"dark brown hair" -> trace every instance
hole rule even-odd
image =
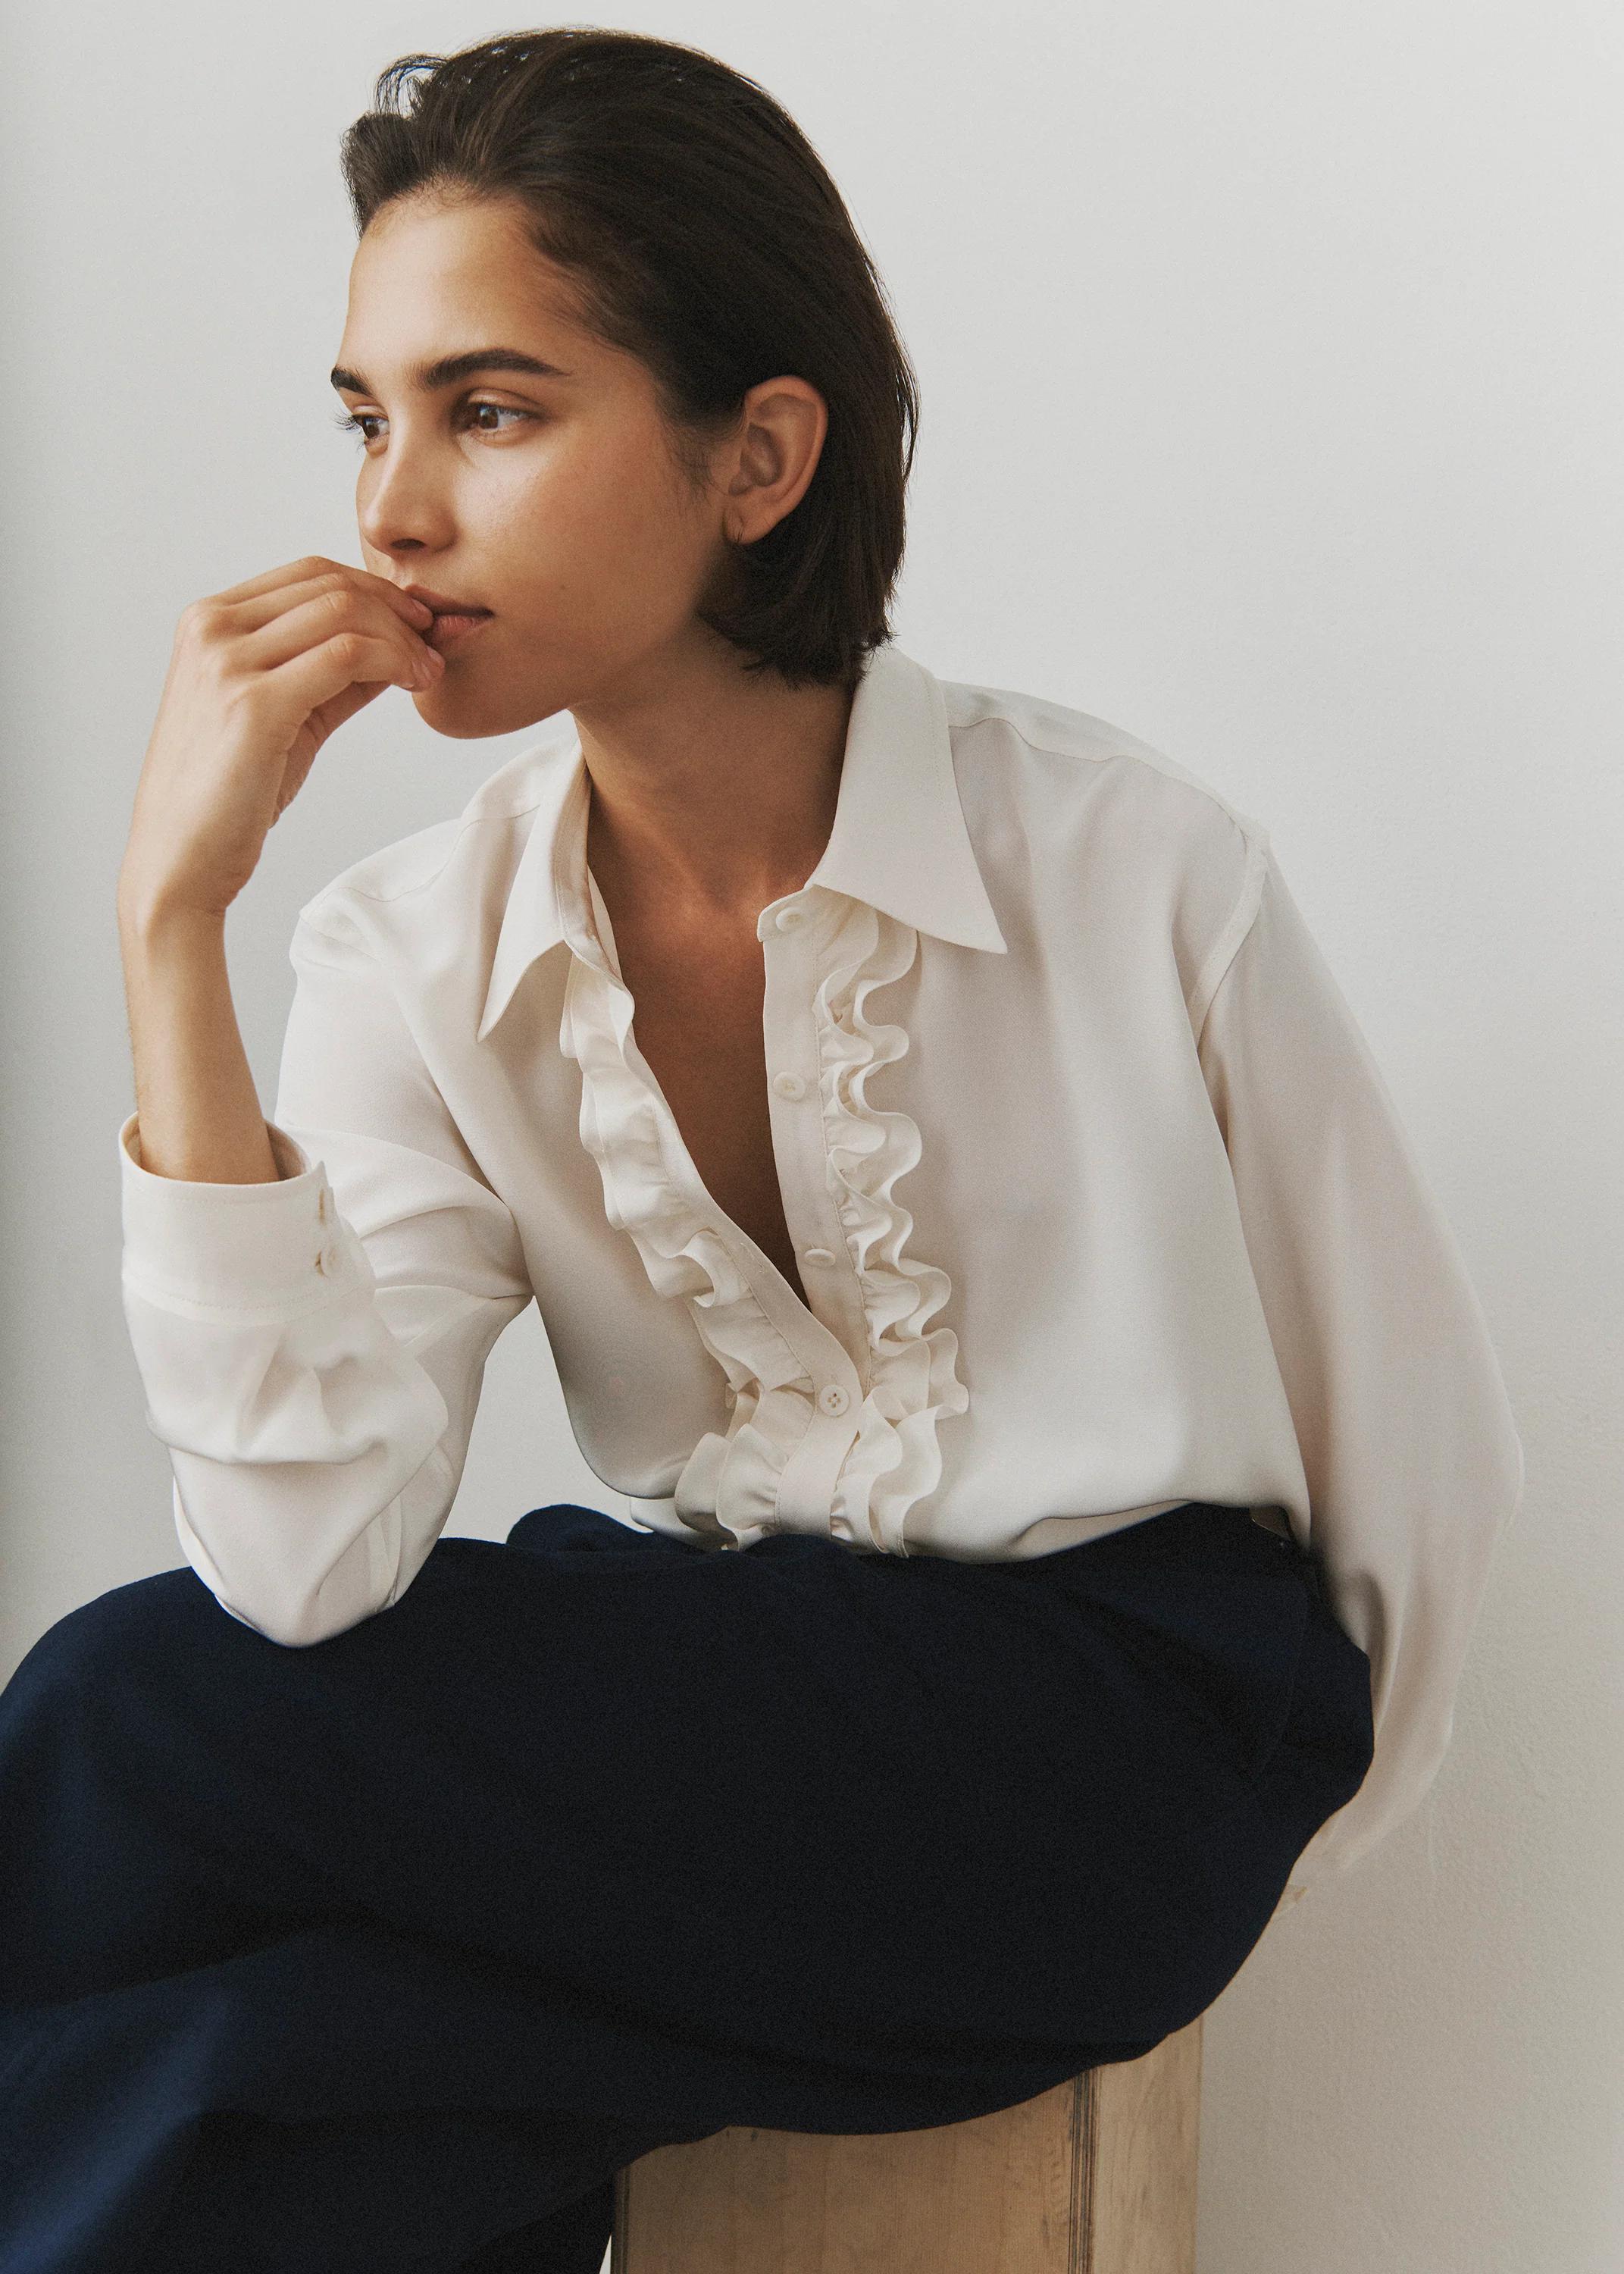
[[[823,164],[793,120],[756,82],[702,50],[616,29],[566,26],[500,34],[447,56],[405,56],[379,76],[372,109],[345,131],[340,162],[360,233],[387,201],[410,194],[516,203],[531,244],[566,275],[582,324],[608,344],[635,355],[650,371],[677,468],[693,483],[703,479],[703,448],[736,418],[745,392],[765,378],[793,373],[817,388],[827,406],[828,429],[814,475],[799,503],[758,541],[733,546],[726,576],[698,613],[707,625],[790,683],[854,684],[868,651],[892,637],[886,612],[906,545],[904,501],[918,418],[917,379],[892,322],[884,287]]]

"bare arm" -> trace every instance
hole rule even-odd
[[[223,912],[143,908],[120,897],[119,923],[142,1165],[155,1174],[214,1184],[277,1180],[278,1171],[235,1012],[225,956]]]

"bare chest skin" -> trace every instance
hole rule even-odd
[[[771,1138],[763,1021],[765,985],[764,952],[754,927],[690,936],[656,933],[613,907],[605,892],[621,975],[634,998],[633,1039],[662,1089],[704,1187],[720,1209],[766,1254],[804,1303],[806,1297],[785,1216]]]

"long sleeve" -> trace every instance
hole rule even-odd
[[[1201,1065],[1228,1149],[1244,1237],[1300,1448],[1309,1500],[1310,1540],[1338,1620],[1372,1661],[1373,1760],[1359,1791],[1320,1828],[1295,1865],[1287,1902],[1320,1876],[1343,1872],[1416,1807],[1431,1786],[1452,1739],[1455,1700],[1497,1539],[1519,1510],[1523,1487],[1523,1455],[1482,1310],[1380,1072],[1269,850],[1260,868],[1255,915],[1214,995],[1200,1035]]]
[[[425,1065],[383,974],[339,912],[319,931],[303,913],[289,949],[297,983],[283,1043],[276,1107],[267,1125],[281,1180],[242,1186],[164,1178],[141,1165],[137,1116],[120,1128],[124,1307],[147,1399],[147,1427],[170,1450],[176,1530],[187,1560],[231,1615],[282,1645],[305,1646],[342,1631],[396,1601],[420,1570],[447,1519],[462,1473],[490,1348],[533,1294],[512,1214],[479,1175]]]

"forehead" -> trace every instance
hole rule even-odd
[[[352,262],[341,363],[362,369],[420,363],[462,346],[496,338],[569,369],[602,353],[578,323],[575,296],[562,273],[529,242],[520,216],[509,207],[401,200],[384,208],[365,231]]]

